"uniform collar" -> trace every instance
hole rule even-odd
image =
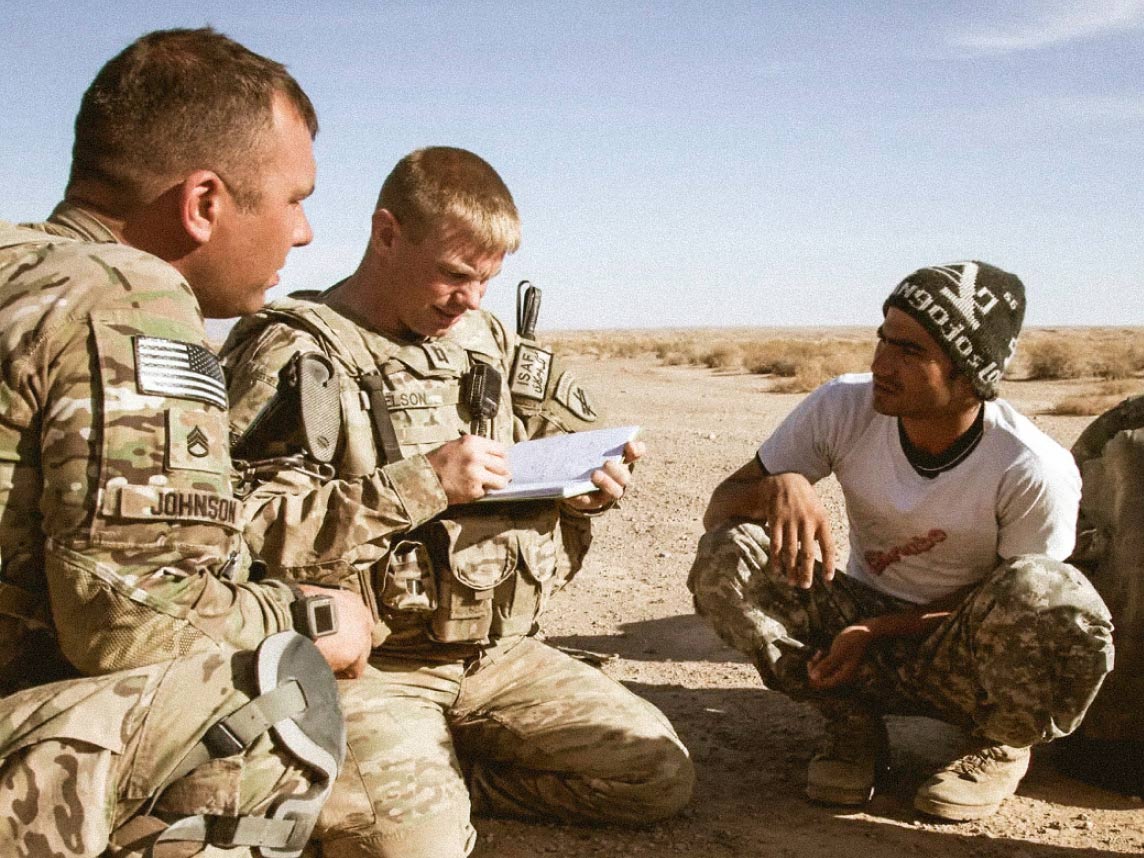
[[[45,225],[51,233],[85,241],[103,243],[119,243],[118,237],[101,221],[87,210],[63,200],[54,209]]]

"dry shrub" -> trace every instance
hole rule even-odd
[[[778,387],[805,391],[838,374],[868,370],[874,343],[873,328],[776,329],[772,328],[683,329],[586,331],[557,332],[544,337],[544,342],[563,355],[630,359],[652,357],[666,365],[700,366],[727,371],[738,370],[785,379]],[[1023,333],[1015,362],[1006,376],[1011,379],[1047,380],[1080,378],[1127,379],[1144,374],[1144,339],[1139,328],[1030,328]]]
[[[1128,379],[1140,371],[1144,350],[1134,342],[1129,342],[1110,343],[1092,353],[1089,359],[1091,375],[1106,379]]]
[[[736,345],[721,343],[711,348],[702,355],[701,362],[708,367],[714,369],[734,369],[742,366],[742,349]]]
[[[1113,328],[1031,329],[1022,338],[1014,364],[1007,375],[1012,378],[1021,378],[1029,380],[1050,380],[1095,377],[1105,379],[1125,379],[1134,377],[1144,371],[1144,345],[1138,329]]]
[[[780,392],[808,391],[833,377],[846,373],[868,370],[872,351],[870,343],[846,339],[826,339],[821,341],[777,339],[757,343],[753,347],[744,349],[744,366],[750,373],[776,376],[790,380],[775,387]]]
[[[1101,414],[1118,403],[1121,399],[1117,397],[1102,396],[1098,394],[1083,394],[1065,397],[1042,413],[1060,416],[1092,416]]]
[[[1101,414],[1118,404],[1125,398],[1138,392],[1139,385],[1124,381],[1113,381],[1098,385],[1094,390],[1081,394],[1077,394],[1065,397],[1042,413],[1063,416],[1092,416]]]
[[[1082,377],[1085,373],[1086,354],[1079,343],[1061,338],[1043,338],[1022,344],[1021,352],[1024,379],[1033,380],[1050,380]]]

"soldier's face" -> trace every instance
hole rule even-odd
[[[203,275],[191,282],[206,317],[223,318],[255,312],[264,305],[266,291],[278,283],[278,275],[291,248],[308,244],[313,234],[303,209],[303,202],[314,190],[315,166],[309,130],[293,108],[283,98],[276,98],[273,109],[273,127],[266,135],[261,153],[252,153],[251,161],[258,165],[255,181],[261,192],[260,200],[251,208],[241,208],[225,188],[219,203],[223,211],[209,241],[210,263]]]
[[[405,339],[444,336],[467,311],[478,309],[491,279],[500,272],[505,253],[484,251],[462,227],[448,226],[433,230],[419,242],[412,242],[394,220],[389,233],[380,235],[382,262],[385,272],[382,295],[375,310],[377,322],[384,332]]]
[[[873,407],[880,414],[899,417],[936,418],[955,413],[974,403],[971,386],[966,378],[955,370],[951,360],[920,323],[899,309],[891,307],[878,331],[879,338],[871,368],[873,373],[874,392]]]

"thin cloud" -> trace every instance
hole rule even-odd
[[[1072,41],[1115,34],[1144,28],[1144,0],[1072,0],[1072,2],[1043,4],[1023,20],[1004,24],[1000,23],[954,34],[950,41],[954,47],[980,54],[999,54],[1039,49]]]

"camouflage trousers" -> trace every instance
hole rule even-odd
[[[436,664],[376,655],[366,677],[339,683],[348,731],[347,761],[319,820],[318,832],[323,858],[350,856],[462,858],[476,845],[469,813],[576,822],[636,824],[653,822],[679,811],[689,799],[694,778],[691,760],[667,719],[658,709],[597,670],[529,637],[488,650],[477,662]]]
[[[236,688],[236,659],[206,654],[102,676],[62,681],[21,691],[0,699],[0,855],[7,857],[135,856],[145,854],[165,822],[192,815],[261,816],[280,798],[305,790],[304,772],[275,750],[266,732],[241,754],[210,760],[164,789],[152,808],[156,794],[206,729],[251,699]],[[209,846],[161,843],[154,855],[222,855]],[[227,850],[227,857],[250,854],[246,850]]]
[[[1021,747],[1049,741],[1075,730],[1112,665],[1111,623],[1108,610],[1087,579],[1071,566],[1039,555],[1005,561],[971,591],[937,629],[922,639],[892,638],[877,640],[871,647],[856,680],[841,691],[818,692],[809,688],[805,663],[815,651],[828,649],[834,637],[846,626],[871,617],[913,610],[918,607],[880,592],[840,573],[827,585],[818,574],[811,590],[794,589],[768,563],[769,540],[760,524],[742,523],[708,532],[701,540],[688,582],[698,612],[707,618],[724,641],[753,658],[767,687],[814,704],[829,716],[854,707],[881,713],[930,716],[960,726],[986,739]]]

